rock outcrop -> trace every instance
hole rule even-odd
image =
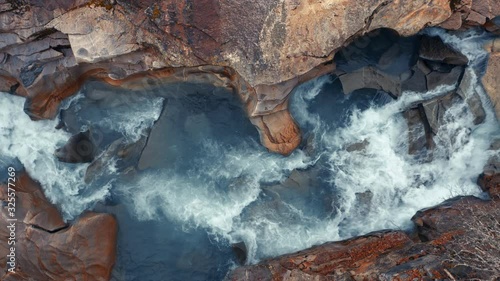
[[[453,12],[461,14],[463,9],[450,4],[449,0],[428,1],[424,0],[412,1],[411,5],[397,1],[372,0],[368,1],[324,1],[320,2],[264,0],[245,2],[219,0],[187,1],[170,0],[158,2],[150,0],[132,1],[91,0],[51,1],[13,1],[1,0],[0,5],[0,86],[0,90],[28,97],[24,109],[33,119],[54,117],[61,100],[73,94],[87,78],[93,77],[114,84],[135,74],[143,75],[163,69],[158,77],[168,76],[182,67],[216,66],[220,69],[231,68],[225,71],[205,72],[216,80],[222,76],[232,81],[231,88],[243,90],[247,111],[252,118],[286,110],[290,91],[298,84],[308,79],[333,70],[334,66],[330,63],[336,51],[361,35],[379,28],[390,28],[405,36],[414,34],[426,26],[437,25],[449,19]],[[278,130],[287,130],[269,136],[263,122],[255,122],[262,134],[264,144],[271,144],[269,150],[286,154],[292,151],[298,135],[290,136],[296,126],[293,119],[276,116],[271,119],[289,123],[274,126]],[[467,23],[474,19],[473,12],[481,14],[487,24],[499,13],[493,0],[465,0],[471,7],[465,16]],[[182,79],[191,80],[188,70]]]
[[[340,242],[331,242],[298,252],[263,261],[257,265],[240,267],[230,274],[228,280],[288,280],[407,280],[495,280],[500,277],[498,252],[500,251],[498,220],[500,212],[498,199],[486,201],[473,197],[459,197],[447,201],[435,207],[419,211],[412,219],[417,229],[413,234],[400,231],[380,231]]]
[[[6,208],[3,209],[0,218],[0,267],[2,271],[2,280],[33,280],[37,281],[54,280],[91,280],[102,281],[110,279],[111,271],[115,261],[116,249],[117,223],[112,215],[87,212],[74,222],[69,225],[64,222],[57,208],[46,199],[38,183],[32,180],[27,173],[23,172],[17,176],[14,188],[16,192],[15,233],[16,244],[8,246],[8,239],[11,235],[10,230],[6,227],[12,223]],[[7,271],[7,256],[10,252],[10,247],[15,247],[15,273]],[[4,203],[8,202],[7,184],[0,186],[0,197]]]
[[[492,102],[496,112],[497,117],[500,117],[500,95],[499,91],[500,87],[500,81],[499,77],[500,69],[500,39],[497,39],[490,42],[486,45],[486,49],[490,54],[488,62],[487,69],[482,79],[482,83]]]

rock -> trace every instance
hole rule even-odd
[[[488,161],[483,169],[483,173],[478,177],[478,184],[482,190],[488,193],[490,197],[497,200],[500,199],[500,153],[500,139],[496,139],[491,145],[489,149],[496,153],[488,159]]]
[[[497,35],[500,35],[500,16],[498,16],[493,19],[488,20],[485,24],[484,26],[486,30]]]
[[[485,73],[481,80],[486,92],[489,96],[492,103],[495,109],[497,119],[500,115],[500,94],[498,89],[500,89],[500,79],[498,79],[498,73],[500,73],[500,52],[494,52],[490,54],[488,62],[487,68]]]
[[[394,77],[387,74],[371,66],[367,66],[352,72],[342,74],[338,76],[342,84],[344,94],[349,94],[356,90],[364,88],[369,88],[373,89],[382,90],[391,94],[394,96],[400,96],[401,92],[401,86],[399,77]]]
[[[346,151],[351,152],[357,151],[361,151],[364,150],[369,143],[369,141],[367,141],[366,139],[361,142],[355,143],[350,145],[346,147]]]
[[[58,160],[62,162],[73,163],[89,163],[93,161],[96,153],[97,153],[97,148],[93,142],[90,135],[90,131],[85,131],[72,136],[68,141],[63,147],[57,149],[54,153]]]
[[[468,60],[466,56],[455,50],[451,47],[443,42],[441,38],[437,36],[432,37],[428,36],[423,36],[421,40],[421,44],[419,52],[419,56],[425,60],[442,62],[447,64],[458,65],[468,65]]]
[[[407,122],[408,126],[408,153],[411,155],[417,155],[422,154],[431,149],[435,146],[432,136],[432,132],[427,120],[422,106],[420,104],[418,108],[410,109],[404,112],[404,116]]]
[[[497,172],[495,173],[489,173],[491,170],[484,173],[479,176],[478,180],[478,184],[481,188],[484,191],[488,193],[491,198],[496,198],[496,200],[500,199],[500,172],[498,171],[500,168],[500,161],[496,161],[494,165]],[[492,163],[489,164],[492,165]]]
[[[232,248],[234,253],[236,256],[236,258],[240,265],[242,265],[246,263],[248,250],[244,242],[239,242],[231,245],[231,249]]]
[[[90,183],[98,174],[103,172],[108,165],[114,165],[116,172],[121,172],[131,168],[135,169],[135,165],[137,164],[146,145],[147,137],[143,137],[136,142],[128,144],[124,137],[116,140],[109,145],[87,168],[84,179],[85,183]],[[116,156],[122,161],[112,164],[111,163]]]
[[[416,65],[412,68],[412,74],[410,78],[402,83],[402,91],[408,91],[424,93],[428,91],[426,81],[426,75],[422,70],[421,68]]]
[[[256,265],[237,268],[228,276],[229,280],[367,280],[465,280],[473,278],[488,280],[500,276],[500,270],[495,266],[500,244],[495,237],[500,225],[494,223],[500,214],[499,201],[485,201],[471,196],[455,198],[437,206],[419,211],[412,219],[417,227],[416,232],[411,235],[414,239],[404,232],[398,231],[380,231],[343,241],[327,243],[294,253],[266,260]],[[466,252],[471,255],[460,254]]]
[[[479,95],[477,92],[475,87],[477,83],[477,79],[471,69],[467,69],[464,74],[458,88],[457,93],[465,100],[468,105],[469,110],[470,110],[474,117],[474,124],[478,124],[483,123],[486,117],[486,114],[484,109]]]
[[[41,191],[41,188],[39,184],[31,179],[26,173],[21,173],[17,179],[15,187],[17,198],[16,202],[18,206],[22,206],[15,211],[18,219],[23,217],[23,224],[32,225],[47,231],[55,231],[66,227],[67,226],[57,208],[49,202]],[[1,199],[6,202],[7,196],[7,188],[2,185],[1,194]]]
[[[450,108],[453,102],[453,100],[456,96],[453,92],[444,96],[427,101],[423,102],[422,105],[426,118],[431,130],[434,135],[438,133],[439,127],[444,123],[444,117],[446,110]]]
[[[445,85],[453,85],[457,84],[462,73],[464,68],[460,66],[455,66],[449,73],[445,73],[434,71],[430,73],[426,76],[427,86],[428,90],[432,90],[435,89],[440,86]]]
[[[19,173],[17,189],[16,214],[17,221],[16,226],[16,272],[13,274],[6,271],[8,248],[7,239],[9,235],[7,227],[8,223],[7,209],[3,209],[0,218],[0,267],[3,273],[2,280],[32,280],[36,281],[55,280],[91,280],[102,281],[110,279],[116,253],[117,222],[112,215],[87,212],[69,226],[64,223],[58,211],[44,196],[38,183],[32,181],[25,172]],[[6,202],[6,184],[0,187],[2,201]]]
[[[485,24],[485,21],[493,19],[500,14],[500,7],[495,1],[491,0],[455,0],[450,2],[453,14],[449,19],[439,25],[446,29],[454,29],[452,30],[462,29],[470,27],[474,27]]]
[[[251,121],[259,130],[261,141],[271,152],[279,153],[284,155],[288,155],[301,143],[301,137],[300,130],[290,114],[286,109],[272,114],[251,118]]]
[[[462,26],[462,17],[460,13],[453,13],[448,19],[439,25],[441,27],[448,30],[457,30],[461,28]]]

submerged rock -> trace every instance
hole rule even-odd
[[[451,93],[444,96],[438,98],[423,102],[422,107],[425,113],[425,116],[430,127],[432,132],[434,135],[438,133],[439,129],[445,122],[444,117],[447,110],[452,106],[454,102],[456,102],[457,97],[455,93]]]
[[[75,163],[89,163],[93,161],[96,153],[97,153],[97,148],[93,142],[90,135],[90,131],[85,131],[72,136],[68,141],[63,147],[57,149],[54,154],[60,162]]]
[[[408,126],[408,153],[411,155],[419,155],[424,154],[430,150],[435,146],[432,136],[432,132],[428,122],[426,118],[425,112],[420,104],[417,108],[410,109],[404,112],[404,116],[407,122]]]
[[[22,171],[17,179],[16,224],[16,242],[15,246],[16,254],[15,274],[7,272],[7,255],[11,252],[7,240],[10,235],[7,225],[9,225],[7,209],[3,209],[0,218],[0,267],[3,273],[2,280],[32,280],[36,281],[55,280],[91,280],[102,281],[109,280],[111,276],[111,271],[115,261],[116,249],[117,223],[112,215],[88,212],[84,214],[70,225],[66,225],[57,209],[45,197],[38,183],[30,179],[26,173]],[[7,202],[7,185],[0,185],[1,197],[3,202]]]
[[[239,242],[231,245],[231,249],[232,248],[234,253],[236,256],[236,258],[240,265],[244,265],[246,263],[248,251],[246,246],[244,242]]]

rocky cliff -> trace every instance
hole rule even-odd
[[[290,153],[300,142],[300,131],[287,110],[288,95],[297,84],[332,70],[335,66],[331,62],[337,50],[364,34],[378,28],[391,28],[403,35],[414,34],[427,26],[440,25],[453,30],[478,24],[494,29],[499,25],[493,18],[500,13],[500,8],[494,0],[433,1],[421,0],[408,2],[375,0],[365,1],[346,1],[338,0],[314,2],[297,0],[247,1],[206,0],[200,1],[165,1],[75,0],[67,1],[1,0],[0,5],[0,70],[1,90],[27,97],[25,111],[34,119],[55,117],[60,100],[75,93],[84,80],[91,77],[118,85],[129,79],[149,75],[174,79],[215,83],[232,88],[241,96],[252,122],[260,129],[263,144],[272,151],[284,154]]]

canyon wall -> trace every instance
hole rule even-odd
[[[492,29],[499,25],[492,19],[500,13],[500,7],[493,0],[435,1],[420,0],[407,2],[382,0],[356,1],[333,0],[327,1],[284,0],[234,1],[214,0],[192,1],[164,1],[74,0],[68,1],[0,0],[0,90],[27,97],[25,110],[33,119],[54,118],[60,101],[76,92],[84,80],[91,77],[119,85],[136,74],[140,76],[160,71],[155,77],[165,77],[177,72],[177,79],[196,81],[199,71],[182,72],[185,67],[212,66],[215,70],[201,70],[202,81],[208,80],[234,89],[242,98],[251,121],[259,128],[263,144],[274,152],[289,154],[300,142],[300,131],[287,110],[289,93],[296,85],[312,78],[332,71],[335,67],[331,62],[337,50],[364,34],[377,28],[391,28],[403,35],[411,35],[428,26],[442,25],[450,30],[482,24]]]

